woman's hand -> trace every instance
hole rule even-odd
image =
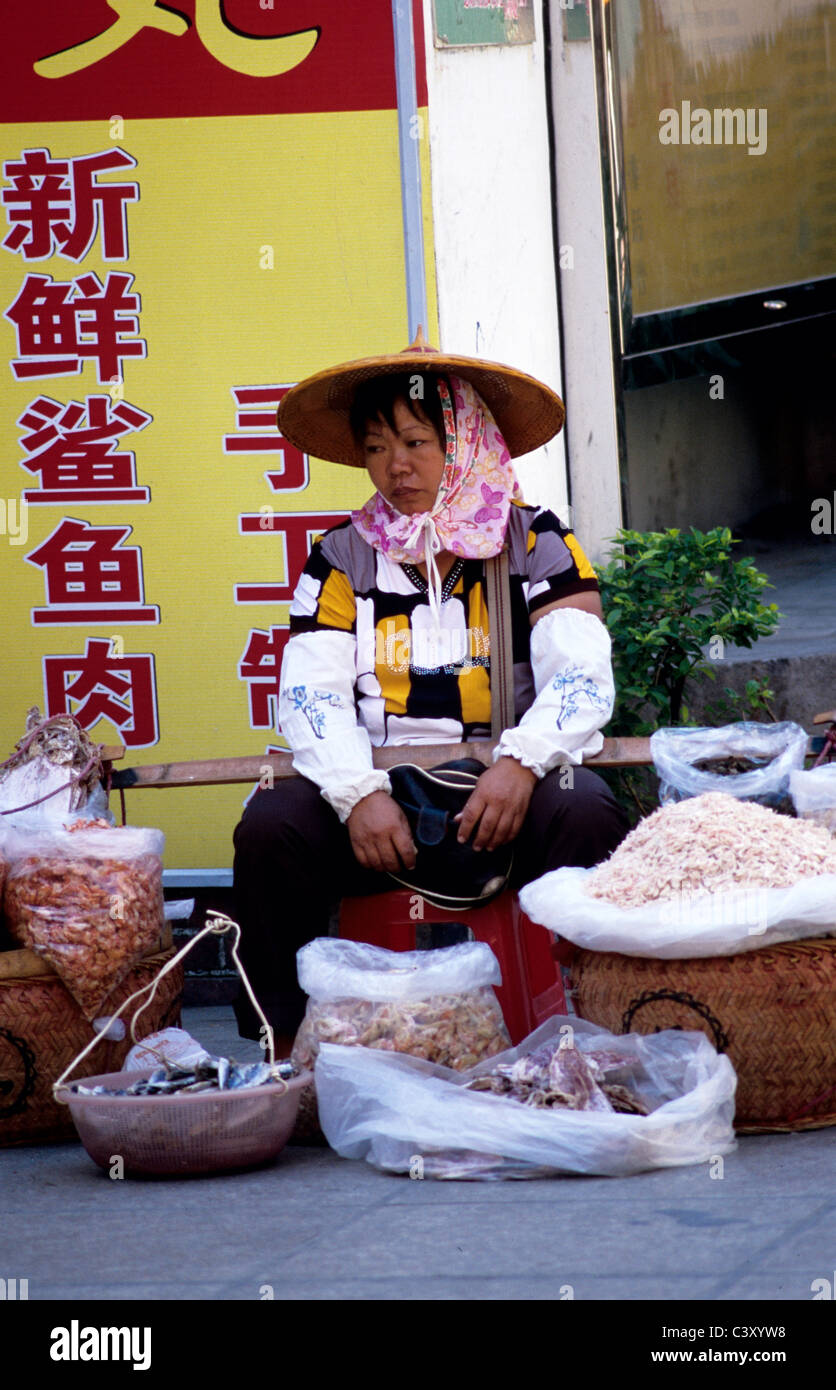
[[[516,838],[523,824],[534,788],[538,780],[537,775],[511,756],[503,756],[480,776],[475,788],[463,810],[456,818],[460,824],[458,839],[461,844],[467,841],[474,829],[478,826],[472,846],[478,850],[485,848],[492,850]]]
[[[355,858],[364,867],[379,871],[398,872],[402,867],[410,869],[415,865],[416,852],[408,822],[402,810],[386,791],[376,791],[359,801],[346,821]]]

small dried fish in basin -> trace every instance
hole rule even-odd
[[[149,1097],[179,1094],[192,1094],[213,1091],[241,1091],[255,1088],[277,1080],[288,1081],[299,1074],[298,1068],[291,1061],[280,1061],[273,1065],[263,1062],[240,1064],[223,1057],[208,1057],[197,1062],[194,1067],[185,1068],[172,1064],[164,1064],[154,1070],[149,1077],[139,1079],[126,1088],[113,1089],[98,1085],[91,1087],[76,1082],[70,1088],[73,1093],[84,1096],[138,1096]]]

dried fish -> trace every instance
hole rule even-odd
[[[77,779],[70,804],[71,809],[82,807],[95,786],[102,778],[101,749],[70,714],[42,717],[38,707],[31,707],[26,716],[24,737],[16,744],[14,753],[0,767],[0,784],[24,763],[39,759],[56,766],[66,767]]]
[[[481,1076],[469,1083],[467,1088],[479,1092],[490,1092],[496,1094],[507,1094],[513,1090],[513,1084],[507,1076],[497,1075],[498,1067],[495,1073]]]
[[[650,1113],[649,1109],[639,1097],[625,1086],[603,1083],[601,1088],[616,1112],[623,1113],[646,1115]]]
[[[554,1050],[548,1069],[549,1089],[571,1097],[574,1109],[611,1112],[613,1108],[593,1076],[592,1069],[583,1054],[576,1047],[559,1047]]]
[[[644,1114],[650,1113],[641,1098],[626,1086],[606,1082],[604,1077],[635,1066],[634,1059],[610,1050],[584,1051],[569,1045],[561,1038],[520,1057],[512,1063],[499,1063],[490,1071],[468,1083],[466,1089],[496,1094],[533,1108],[562,1108],[574,1110]]]
[[[149,1077],[139,1079],[126,1088],[111,1088],[98,1085],[91,1087],[76,1082],[70,1088],[73,1093],[83,1096],[137,1096],[146,1097],[221,1091],[253,1089],[276,1080],[290,1080],[300,1073],[292,1061],[282,1061],[272,1065],[262,1062],[239,1064],[228,1058],[210,1056],[197,1062],[195,1066],[187,1068],[165,1063],[153,1071]]]
[[[263,1062],[246,1065],[232,1065],[225,1089],[241,1089],[255,1087],[274,1079],[274,1068]],[[277,1068],[289,1068],[279,1073],[286,1079],[297,1074],[297,1070],[293,1063],[278,1063]]]

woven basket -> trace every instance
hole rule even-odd
[[[836,939],[824,938],[779,945],[728,957],[676,960],[638,958],[609,953],[579,951],[571,967],[574,1002],[579,1016],[615,1033],[647,1033],[673,1028],[704,1031],[718,1050],[727,1052],[738,1074],[735,1127],[743,1133],[805,1130],[836,1124]]]
[[[4,972],[0,979],[0,1147],[76,1136],[69,1109],[53,1101],[52,1084],[95,1034],[93,1029],[57,975],[51,972],[28,951],[2,953]],[[163,978],[153,1002],[142,1013],[137,1030],[138,1038],[179,1021],[183,979],[182,965]],[[129,1014],[126,1019],[126,1036],[122,1042],[102,1041],[82,1063],[72,1079],[119,1070],[132,1046]],[[131,993],[149,983],[174,952],[170,950],[146,957],[135,966],[107,1000],[102,1012],[113,1014]],[[17,977],[6,973],[15,967],[16,957],[21,974]]]

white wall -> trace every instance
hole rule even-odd
[[[558,239],[566,266],[558,272],[562,314],[567,444],[574,526],[591,560],[602,559],[607,549],[606,540],[622,525],[611,332],[604,227],[604,213],[592,46],[591,41],[564,42],[563,12],[557,0],[543,0],[550,5],[552,45],[551,87],[555,133]]]
[[[433,43],[432,0],[424,0],[435,253],[441,348],[504,362],[538,377],[563,395],[550,200],[549,153],[541,15],[536,5],[537,39],[533,45],[436,50]],[[547,505],[565,517],[568,499],[563,435],[516,463],[526,500]]]

